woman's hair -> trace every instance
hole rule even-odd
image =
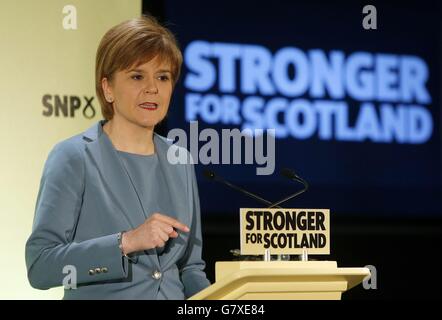
[[[173,34],[166,28],[160,25],[154,17],[150,16],[144,16],[125,21],[111,28],[103,37],[97,50],[96,59],[95,81],[96,93],[100,103],[103,117],[108,120],[112,119],[114,114],[112,104],[106,101],[102,87],[102,79],[106,77],[110,82],[115,72],[128,69],[133,66],[137,66],[148,62],[157,56],[159,57],[160,61],[170,64],[172,81],[174,87],[179,77],[180,71],[183,58],[177,42]]]

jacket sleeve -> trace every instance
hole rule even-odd
[[[192,219],[192,224],[190,227],[190,233],[189,240],[185,255],[180,261],[178,266],[180,270],[181,278],[184,288],[185,297],[188,298],[192,296],[210,285],[210,283],[204,271],[205,263],[202,257],[202,245],[201,222],[200,206],[198,188],[195,173],[194,166],[190,165],[191,192],[190,191],[193,216]]]
[[[123,257],[118,246],[117,234],[108,235],[80,242],[73,242],[76,224],[81,210],[84,187],[84,178],[85,172],[83,155],[78,143],[67,140],[56,145],[49,155],[44,167],[36,204],[32,232],[26,244],[25,255],[29,281],[32,287],[39,289],[46,289],[63,285],[63,279],[70,273],[70,284],[78,284],[125,278],[127,274],[127,259]]]

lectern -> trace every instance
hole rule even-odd
[[[336,261],[233,261],[231,262],[217,262],[215,267],[216,277],[215,283],[188,299],[193,300],[269,300],[273,299],[284,300],[340,300],[342,293],[361,283],[365,277],[370,276],[370,270],[366,268],[338,268]]]

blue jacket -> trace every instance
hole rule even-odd
[[[46,162],[41,180],[35,211],[33,230],[26,244],[26,262],[30,284],[35,288],[46,289],[65,284],[67,275],[71,277],[68,283],[72,283],[76,275],[77,289],[65,289],[64,299],[156,299],[160,288],[167,298],[174,299],[185,299],[210,285],[203,270],[206,265],[201,257],[202,243],[198,189],[193,165],[172,165],[167,160],[168,147],[179,148],[161,136],[154,134],[155,149],[172,196],[174,212],[165,213],[190,227],[190,233],[178,232],[180,237],[169,240],[164,252],[158,256],[154,248],[133,254],[130,259],[123,257],[118,246],[118,232],[135,228],[144,222],[142,206],[110,140],[104,136],[102,126],[105,121],[100,121],[85,132],[57,144],[50,153]]]

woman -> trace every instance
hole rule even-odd
[[[150,17],[142,17],[124,22],[110,29],[101,40],[96,57],[96,92],[101,105],[104,119],[83,133],[57,144],[49,154],[40,184],[32,233],[26,244],[26,260],[29,281],[34,288],[45,289],[68,283],[70,288],[65,288],[64,299],[184,299],[210,285],[203,270],[206,265],[201,257],[202,244],[198,190],[193,165],[172,165],[167,160],[167,150],[171,145],[166,139],[154,133],[154,127],[166,116],[172,92],[178,78],[182,61],[182,55],[172,34]]]

